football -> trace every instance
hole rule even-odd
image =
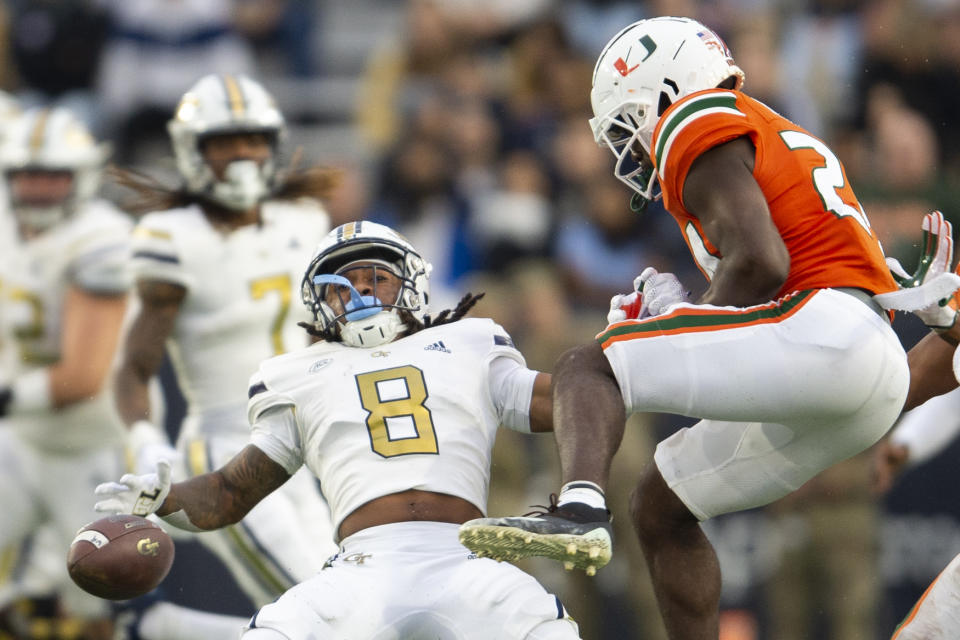
[[[168,573],[174,559],[174,545],[169,535],[152,521],[133,515],[112,515],[92,522],[80,529],[70,546],[67,561],[68,572],[74,582],[86,592],[105,599],[124,600],[143,595],[158,586]]]

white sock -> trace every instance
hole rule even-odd
[[[592,482],[586,481],[573,481],[565,484],[561,487],[561,491],[558,497],[558,507],[567,503],[574,502],[582,503],[594,508],[599,508],[606,509],[605,497],[602,488],[598,485]]]
[[[148,609],[139,623],[139,633],[144,640],[235,640],[239,637],[241,629],[248,623],[249,618],[207,612],[188,608],[168,602],[160,602]]]

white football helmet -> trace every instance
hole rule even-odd
[[[0,169],[3,173],[10,206],[18,222],[23,226],[39,231],[52,227],[70,215],[80,206],[95,195],[99,189],[103,166],[110,152],[109,145],[95,140],[84,124],[65,108],[34,108],[21,113],[6,124],[7,130],[0,143]],[[60,202],[29,202],[19,198],[11,182],[16,173],[21,171],[66,172],[72,176],[72,187],[68,196]]]
[[[7,92],[0,90],[0,141],[5,134],[10,122],[22,113],[20,106],[16,99],[12,95]]]
[[[272,96],[257,82],[243,75],[211,74],[200,79],[182,96],[174,116],[167,125],[179,171],[185,180],[188,192],[205,197],[231,210],[246,211],[265,199],[274,189],[276,181],[278,148],[286,134],[285,121]],[[262,165],[246,160],[238,161],[228,166],[226,179],[219,182],[202,155],[201,144],[206,136],[242,132],[264,132],[272,138],[274,147],[272,157]]]
[[[680,17],[657,17],[636,22],[623,29],[608,42],[597,60],[592,81],[591,100],[594,117],[589,121],[597,143],[610,148],[617,160],[614,173],[645,201],[658,199],[661,195],[653,192],[657,182],[657,172],[646,158],[642,163],[632,152],[637,141],[650,156],[651,138],[661,115],[668,107],[681,98],[695,92],[720,86],[740,90],[744,81],[744,73],[734,62],[727,47],[718,35],[697,21]]]
[[[347,345],[357,347],[372,347],[389,343],[408,327],[399,312],[408,312],[416,322],[422,323],[427,312],[429,293],[429,276],[432,268],[403,236],[386,226],[371,222],[357,221],[341,225],[330,232],[319,245],[302,281],[302,301],[314,317],[314,328],[332,340],[338,336]],[[371,261],[390,271],[401,279],[401,288],[395,301],[380,300],[375,296],[361,296],[339,272],[346,266],[359,260]],[[347,288],[350,300],[344,300],[344,313],[337,314],[326,301],[327,286],[331,284]]]

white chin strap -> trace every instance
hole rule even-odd
[[[239,211],[248,211],[257,205],[269,192],[266,176],[266,167],[262,167],[254,160],[241,160],[230,163],[227,167],[225,173],[225,179],[214,183],[211,195],[214,200],[228,209]]]
[[[354,347],[368,348],[382,345],[393,341],[406,327],[405,323],[401,322],[395,310],[383,310],[371,316],[363,319],[348,321],[340,325],[340,337],[345,344]]]

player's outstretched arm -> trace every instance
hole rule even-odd
[[[883,495],[891,489],[897,478],[907,464],[910,452],[906,445],[894,443],[887,437],[877,443],[873,451],[871,475],[871,489],[877,495]]]
[[[530,408],[530,420],[531,432],[538,433],[553,431],[552,374],[539,372],[535,378],[532,392]]]
[[[149,280],[139,283],[137,289],[140,302],[140,310],[128,330],[125,340],[122,359],[115,377],[115,394],[118,412],[126,424],[133,425],[136,421],[149,419],[150,405],[148,386],[150,380],[161,368],[166,340],[173,332],[180,308],[186,295],[186,289],[176,284]]]
[[[187,290],[182,286],[166,282],[147,280],[139,283],[137,289],[141,308],[128,330],[120,366],[114,378],[114,396],[118,413],[128,427],[129,445],[134,458],[134,471],[140,475],[155,471],[160,460],[175,461],[179,455],[171,445],[164,430],[150,420],[149,384],[160,368],[164,356],[166,340],[172,333]]]
[[[194,477],[171,485],[169,463],[163,461],[159,464],[157,473],[142,475],[127,474],[117,482],[105,483],[98,486],[95,493],[105,498],[96,504],[95,509],[100,512],[130,513],[143,516],[155,513],[172,525],[189,530],[212,530],[236,523],[265,497],[285,483],[290,476],[285,470],[254,445],[248,445],[225,465],[216,471]]]
[[[904,410],[909,410],[919,406],[928,400],[957,388],[958,382],[953,372],[952,360],[957,347],[954,336],[958,331],[952,328],[946,332],[931,331],[907,352],[911,379]]]
[[[238,522],[259,502],[287,481],[290,476],[285,470],[254,445],[248,445],[219,470],[172,485],[170,494],[156,513],[161,517],[166,516],[182,509],[194,525],[206,530],[215,529]]]

